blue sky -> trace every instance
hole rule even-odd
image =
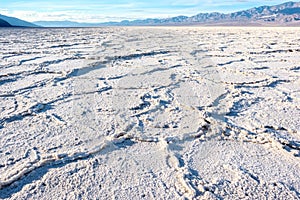
[[[288,1],[274,0],[259,1],[253,0],[173,0],[101,0],[103,1],[95,0],[46,0],[42,1],[32,0],[1,0],[0,5],[0,14],[16,17],[29,21],[49,20],[68,20],[82,22],[102,22],[141,19],[148,18],[160,18],[171,17],[181,15],[185,15],[189,16],[197,14],[201,12],[209,12],[216,11],[226,13],[263,5],[273,5],[282,3]]]

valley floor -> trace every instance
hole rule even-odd
[[[112,28],[60,29],[2,29],[0,35],[0,199],[215,199],[300,199],[300,28],[190,27],[117,27]]]

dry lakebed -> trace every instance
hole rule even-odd
[[[108,27],[107,28],[25,29],[20,28],[0,29],[0,199],[285,199],[300,199],[300,28],[213,27]]]

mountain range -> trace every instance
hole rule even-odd
[[[7,17],[0,14],[0,19],[4,20],[13,26],[23,26],[36,27],[40,26],[45,27],[88,27],[111,26],[153,26],[176,25],[189,25],[218,26],[219,25],[248,26],[300,26],[300,2],[288,2],[273,6],[262,6],[253,8],[246,10],[226,14],[218,12],[206,13],[200,13],[196,15],[188,17],[189,16],[180,16],[168,18],[160,19],[156,18],[150,19],[136,20],[130,21],[126,20],[119,22],[93,23],[81,23],[69,21],[38,21],[31,23],[15,18]]]
[[[231,13],[227,14],[217,12],[207,13],[200,13],[196,15],[190,17],[186,16],[179,16],[170,18],[162,19],[151,19],[128,21],[123,21],[118,24],[113,24],[116,25],[174,25],[242,25],[247,26],[251,25],[264,26],[268,25],[271,26],[287,26],[300,25],[300,2],[288,2],[273,6],[262,6],[241,11]]]
[[[10,25],[7,21],[0,19],[0,27],[12,27],[12,25]]]
[[[33,23],[28,22],[14,17],[10,17],[3,15],[0,14],[0,27],[39,27],[39,26]]]

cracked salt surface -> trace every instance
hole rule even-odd
[[[300,150],[299,48],[300,28],[259,28],[147,27],[76,29],[1,29],[0,46],[0,195],[0,199],[144,199],[254,199],[300,199],[300,168],[299,164]]]

